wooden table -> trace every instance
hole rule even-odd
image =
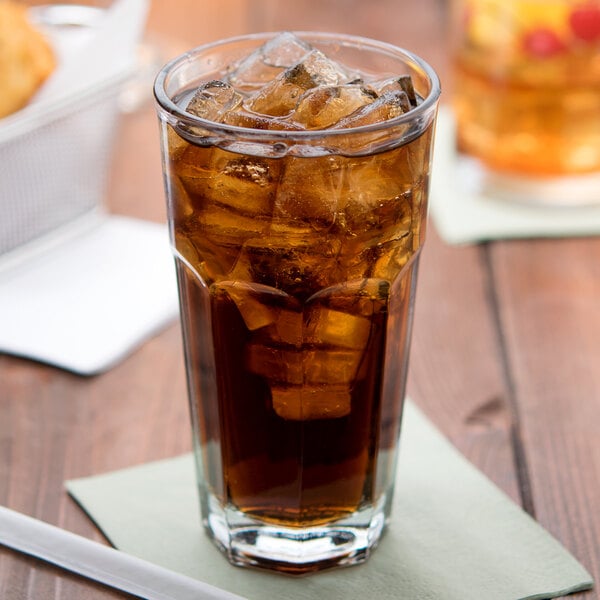
[[[428,416],[476,466],[557,537],[600,580],[600,254],[600,238],[549,240],[504,241],[461,247],[444,245],[431,226],[421,265],[408,392]],[[79,377],[51,367],[8,356],[0,356],[0,503],[98,541],[103,537],[65,492],[63,481],[179,454],[191,449],[179,325],[173,324],[108,373],[92,378]],[[149,16],[147,40],[159,47],[166,58],[186,48],[226,36],[261,30],[298,29],[336,30],[365,35],[409,47],[430,61],[441,75],[446,92],[449,88],[444,47],[446,18],[444,1],[365,0],[172,0],[155,0]],[[165,221],[157,129],[150,97],[147,103],[124,120],[115,154],[108,203],[113,212],[159,221]],[[0,547],[0,599],[120,599],[123,595]],[[600,589],[571,597],[575,600],[600,599]]]

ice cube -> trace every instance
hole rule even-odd
[[[308,333],[309,327],[313,327],[317,335],[332,341],[335,337],[343,337],[345,331],[349,335],[355,331],[357,340],[364,340],[364,334],[367,328],[365,321],[370,323],[370,317],[386,311],[389,298],[390,282],[384,279],[376,278],[366,278],[361,280],[349,281],[326,289],[312,299],[313,305],[310,310],[305,338],[310,339]],[[348,341],[344,347],[360,348],[359,342]],[[345,319],[349,315],[352,319]],[[343,343],[333,345],[342,345]]]
[[[331,270],[335,267],[340,245],[339,241],[332,239],[318,240],[309,238],[301,240],[271,236],[260,239],[255,238],[245,242],[239,261],[247,264],[254,280],[259,283],[279,289],[300,300],[304,300],[327,285],[327,279]]]
[[[329,127],[356,110],[373,102],[377,95],[363,85],[344,85],[320,86],[306,91],[300,99],[291,117],[292,120],[303,125],[306,129],[323,129]]]
[[[168,205],[170,215],[178,226],[184,221],[190,218],[194,213],[194,208],[193,203],[181,179],[175,174],[171,177],[166,179],[166,184],[168,188],[168,192],[167,196],[169,199]]]
[[[301,125],[292,122],[281,118],[258,114],[248,110],[242,109],[229,112],[223,117],[223,123],[230,125],[247,128],[262,130],[281,130],[296,131],[304,129]]]
[[[199,224],[202,228],[202,233],[217,243],[225,245],[229,245],[241,248],[248,239],[259,237],[265,234],[269,226],[269,221],[266,219],[261,219],[254,216],[247,216],[231,210],[227,208],[215,205],[207,208],[199,212],[197,219]]]
[[[290,385],[307,385],[311,387],[322,385],[334,386],[343,384],[349,387],[355,378],[362,358],[362,351],[334,348],[323,348],[280,346],[254,342],[247,345],[245,349],[245,366],[249,371],[266,379],[270,384],[277,383],[284,383]]]
[[[211,176],[214,151],[212,148],[199,146],[185,142],[185,147],[178,150],[177,154],[170,154],[169,160],[175,173],[180,181],[183,188],[190,198],[190,202],[195,205],[195,209],[201,203],[199,197],[203,195],[206,183]]]
[[[331,129],[343,129],[369,125],[386,121],[397,117],[409,111],[410,105],[407,95],[404,91],[390,91],[383,94],[372,103],[365,106],[359,109],[350,115],[343,118],[334,125]]]
[[[215,294],[226,293],[236,305],[249,331],[254,331],[277,322],[280,310],[279,305],[284,302],[286,295],[276,290],[244,281],[221,281],[210,290]]]
[[[396,165],[398,179],[403,181],[413,191],[413,195],[417,189],[427,186],[427,182],[430,162],[429,157],[429,153],[431,145],[432,128],[430,127],[414,140],[398,149],[395,161]],[[415,198],[415,204],[418,205],[417,199]]]
[[[337,258],[337,263],[340,275],[331,283],[336,284],[342,281],[346,281],[359,280],[370,276],[372,267],[372,257],[365,246],[365,241],[343,232],[345,235],[342,240],[340,253]]]
[[[217,175],[212,179],[209,187],[213,193],[210,198],[240,211],[253,214],[270,214],[278,178],[278,165],[257,157],[244,156],[224,161]],[[219,169],[219,164],[215,164],[215,168]]]
[[[202,262],[202,260],[196,248],[192,239],[191,240],[181,228],[175,231],[175,247],[179,255],[185,259],[190,265],[197,265]]]
[[[301,222],[308,223],[315,231],[329,228],[335,221],[339,191],[342,181],[343,172],[340,168],[338,158],[334,156],[324,156],[307,158],[299,157],[287,157],[276,194],[273,212],[273,216],[286,222],[294,223]]]
[[[274,78],[283,70],[300,62],[304,55],[311,51],[311,46],[290,32],[283,32],[273,38],[235,65],[228,76],[229,82],[238,88],[251,88],[263,85]]]
[[[344,171],[343,184],[339,192],[338,212],[335,229],[346,233],[342,255],[350,253],[359,254],[372,245],[396,238],[410,230],[413,207],[412,187],[415,182],[413,176],[405,173],[407,147],[403,146],[387,153],[370,157],[354,158]]]
[[[268,65],[287,68],[301,61],[301,59],[313,49],[311,45],[302,40],[291,32],[282,32],[264,44],[262,51],[263,60]]]
[[[369,186],[359,186],[364,182],[363,178],[368,176],[372,169],[366,168],[363,173],[359,168],[354,173],[348,172],[347,188],[356,192],[348,195],[343,200],[343,205],[339,207],[338,226],[357,238],[362,240],[364,244],[380,242],[398,237],[404,233],[410,231],[412,211],[412,194],[410,190],[402,190],[401,182],[394,178],[386,180],[380,171],[380,178],[374,178]]]
[[[302,358],[302,354],[300,351],[292,350],[281,347],[268,346],[260,344],[248,344],[245,348],[245,353],[244,357],[246,370],[265,378],[269,382],[276,383],[274,382],[284,383],[290,385],[301,385],[303,381]]]
[[[297,347],[302,346],[303,315],[301,309],[282,309],[278,311],[276,320],[264,330],[265,339],[274,343],[291,345]]]
[[[189,203],[194,204],[193,199],[202,194],[207,182],[211,175],[210,167],[212,155],[212,149],[200,148],[193,145],[188,145],[186,149],[180,153],[179,158],[174,161],[173,167],[184,193],[190,197]],[[171,202],[175,203],[178,199],[172,198]]]
[[[212,121],[218,122],[222,119],[223,115],[239,106],[242,101],[242,97],[231,85],[219,80],[212,80],[202,85],[194,94],[187,106],[186,111],[198,117]]]
[[[329,59],[319,50],[313,50],[302,59],[302,61],[287,69],[263,87],[249,103],[249,107],[252,111],[267,115],[278,116],[288,115],[295,107],[301,95],[307,90],[318,86],[329,85],[336,85],[348,81],[348,74],[337,64]]]
[[[197,210],[209,208],[214,203],[248,215],[270,216],[279,175],[280,161],[258,157],[244,156],[219,149],[199,147],[190,144],[174,163],[173,167],[185,190],[190,196]]]
[[[352,79],[354,74],[347,72],[343,66],[337,63],[326,56],[320,50],[313,50],[303,58],[303,60],[291,69],[301,68],[300,70],[306,72],[312,79],[316,86],[338,85],[344,83],[346,83]]]
[[[274,346],[253,343],[246,346],[246,365],[248,370],[265,378],[270,382],[286,383],[292,385],[308,384],[312,386],[320,384],[334,385],[343,384],[350,385],[354,378],[358,369],[362,355],[361,351],[342,349],[296,349],[288,347]]]
[[[240,277],[240,273],[246,273],[245,279],[251,279],[246,268],[245,272],[238,264],[241,250],[246,240],[263,236],[268,230],[270,220],[256,216],[247,216],[218,205],[213,205],[204,208],[197,213],[194,224],[197,230],[193,238],[194,244],[203,260],[207,263],[211,276],[211,280],[231,279],[235,277]]]
[[[279,174],[280,162],[273,160],[269,160],[259,157],[244,156],[219,150],[204,150],[200,157],[198,151],[190,161],[184,154],[177,168],[177,172],[184,186],[191,196],[197,198],[197,203],[208,209],[213,203],[247,215],[271,216]]]
[[[273,408],[277,415],[287,420],[303,421],[308,420],[340,418],[349,414],[351,410],[351,394],[347,386],[300,386],[284,387],[272,386],[271,391]]]
[[[362,356],[362,352],[358,350],[331,348],[323,349],[319,348],[305,351],[303,361],[304,382],[311,384],[323,384],[332,385],[343,384],[350,386],[355,378]]]
[[[417,107],[418,103],[418,99],[414,88],[412,78],[408,75],[404,75],[399,77],[397,81],[401,88],[406,94],[409,100],[411,108]]]
[[[190,219],[182,232],[189,240],[194,252],[183,255],[197,271],[201,273],[203,280],[209,285],[216,281],[224,278],[232,269],[237,262],[239,253],[239,245],[228,229],[224,232],[215,227],[210,227],[207,233],[204,226],[195,219]]]
[[[388,281],[393,281],[399,274],[409,261],[414,252],[413,245],[413,237],[412,233],[408,232],[406,234],[397,239],[391,240],[381,244],[376,249],[376,257],[372,272],[373,277],[384,279]]]
[[[345,349],[362,350],[365,346],[370,334],[371,324],[370,320],[359,314],[354,314],[317,305],[310,308],[307,312],[307,318],[303,337],[306,342],[317,345],[327,345]]]
[[[409,101],[410,107],[413,108],[418,105],[418,100],[414,88],[412,79],[410,75],[403,75],[399,77],[387,79],[382,81],[370,83],[370,87],[379,95],[389,92],[399,91],[403,91],[406,95]]]

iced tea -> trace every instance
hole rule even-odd
[[[492,169],[538,176],[600,173],[600,0],[454,0],[454,104],[457,121],[458,149],[478,158]]]
[[[424,238],[432,131],[437,93],[422,71],[399,73],[331,59],[326,35],[311,41],[286,33],[268,38],[249,54],[226,62],[172,96],[180,116],[162,119],[165,180],[179,284],[189,391],[197,445],[204,520],[210,534],[237,564],[256,564],[294,573],[363,560],[376,541],[388,515],[405,381],[416,266]]]

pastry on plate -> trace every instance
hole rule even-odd
[[[10,0],[0,0],[0,117],[6,116],[24,107],[55,68],[56,64],[56,59],[51,46],[42,33],[29,20],[26,6]]]

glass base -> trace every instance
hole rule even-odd
[[[386,523],[384,499],[375,506],[360,510],[345,518],[329,524],[305,528],[292,528],[275,525],[251,518],[237,510],[229,508],[223,509],[215,497],[209,496],[207,504],[208,516],[203,520],[209,535],[231,563],[239,566],[261,568],[293,575],[300,575],[328,568],[355,565],[364,562],[378,543]]]

